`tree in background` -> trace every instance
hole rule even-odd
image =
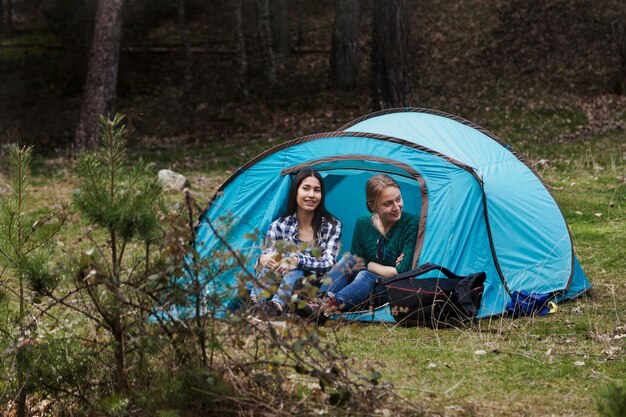
[[[6,0],[6,8],[5,5],[5,0],[0,0],[0,35],[4,34],[5,32],[10,34],[13,30],[13,5],[12,0]]]
[[[13,30],[13,0],[6,0],[6,32],[10,34]]]
[[[611,25],[611,32],[613,40],[616,46],[619,64],[614,78],[615,80],[615,92],[622,95],[626,95],[626,6],[622,6],[622,10],[618,13],[616,18],[613,21]]]
[[[396,107],[411,106],[413,102],[410,70],[408,61],[409,41],[409,9],[407,0],[390,0],[386,1],[373,1],[372,66],[372,97],[374,110]]]
[[[98,0],[93,39],[89,60],[87,78],[80,115],[74,139],[74,151],[96,148],[97,143],[98,123],[101,116],[107,116],[112,115],[115,101],[122,27],[123,0]]]
[[[276,62],[272,45],[271,17],[270,14],[270,0],[257,0],[258,27],[263,63],[263,71],[265,78],[269,85],[274,85],[276,81]]]
[[[360,24],[362,12],[362,0],[337,0],[335,3],[335,13],[330,60],[330,82],[333,87],[351,89],[357,85],[360,66]]]
[[[185,0],[178,0],[177,14],[178,20],[178,31],[184,51],[183,76],[183,81],[184,91],[188,90],[192,80],[192,69],[193,61],[191,47],[191,43],[189,37],[189,32],[187,26],[186,7]]]
[[[238,89],[245,98],[249,93],[247,78],[248,60],[246,50],[246,44],[243,30],[242,7],[242,0],[231,0],[233,16],[233,24],[235,32],[235,38],[236,60]]]
[[[0,34],[1,36],[4,32],[4,0],[0,0]]]
[[[289,8],[288,6],[289,0],[270,0],[270,16],[271,20],[272,48],[277,62],[280,62],[289,54],[291,45],[290,44],[289,19]]]

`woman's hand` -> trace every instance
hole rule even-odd
[[[401,253],[399,257],[396,259],[395,263],[396,267],[401,263],[404,257],[404,253]]]
[[[271,270],[274,270],[277,265],[277,263],[275,259],[275,254],[262,254],[259,259],[259,264],[260,262],[261,266],[265,267]]]
[[[296,255],[287,258],[283,258],[280,262],[277,262],[273,268],[270,268],[281,275],[284,275],[293,270],[297,268],[298,262],[298,258]]]

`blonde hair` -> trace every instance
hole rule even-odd
[[[366,196],[366,202],[367,208],[371,213],[375,212],[374,207],[377,200],[382,191],[387,187],[392,186],[400,189],[400,188],[396,181],[391,177],[385,174],[378,174],[373,176],[367,181],[366,186],[365,192]]]

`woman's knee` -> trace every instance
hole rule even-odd
[[[354,279],[353,283],[366,283],[373,286],[379,277],[371,272],[366,270],[363,270],[358,273]]]
[[[359,258],[351,254],[345,254],[333,267],[326,275],[334,279],[335,279],[341,276],[348,275],[354,275],[357,271],[363,267],[363,261]]]

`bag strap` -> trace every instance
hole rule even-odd
[[[401,280],[408,278],[413,278],[424,274],[433,270],[438,270],[442,272],[447,278],[460,280],[465,277],[457,275],[445,267],[428,262],[428,263],[423,264],[414,269],[397,275],[386,279],[383,277],[379,278],[376,283],[377,285],[384,284],[384,285]]]

